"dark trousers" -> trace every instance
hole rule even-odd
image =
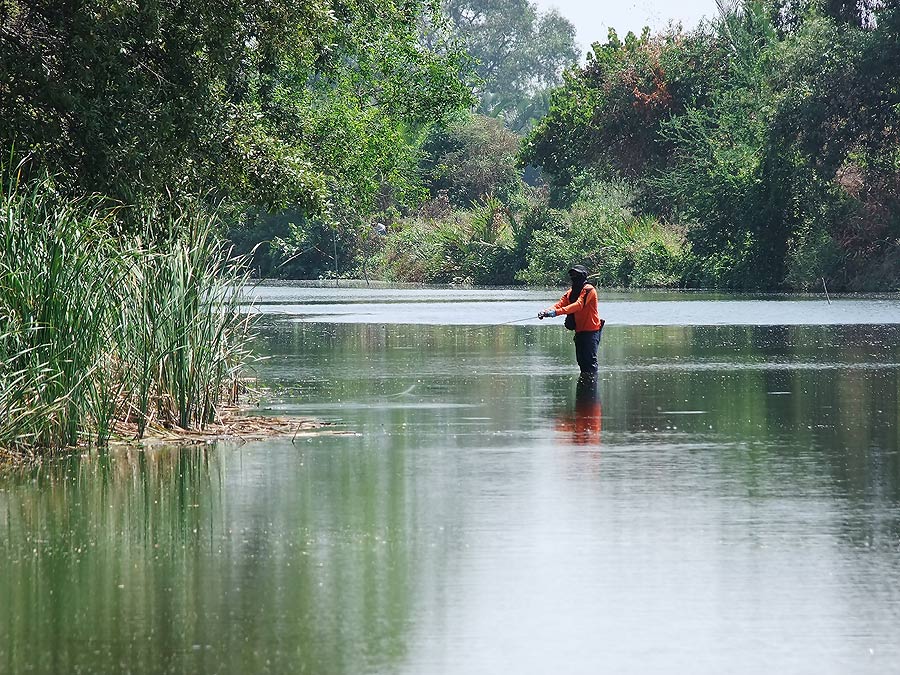
[[[582,373],[595,374],[598,372],[597,352],[600,341],[600,335],[601,331],[590,331],[576,332],[574,338],[577,362],[580,368]]]

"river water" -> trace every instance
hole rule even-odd
[[[601,295],[601,313],[608,321],[600,351],[601,374],[595,387],[579,385],[570,335],[557,319],[519,321],[557,300],[557,291],[255,287],[262,329],[256,375],[269,389],[258,414],[316,416],[346,434],[73,457],[0,478],[0,672],[617,673],[883,673],[900,671],[900,303],[897,298],[745,297],[666,293]]]

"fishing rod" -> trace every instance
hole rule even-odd
[[[538,318],[535,313],[531,316],[519,319],[502,322],[493,325],[505,325]]]

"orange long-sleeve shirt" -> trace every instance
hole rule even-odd
[[[554,305],[557,315],[574,314],[576,327],[575,332],[599,331],[602,325],[598,310],[598,299],[596,289],[589,284],[585,284],[577,300],[570,304],[568,299],[571,289],[564,294],[559,302]]]

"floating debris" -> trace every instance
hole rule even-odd
[[[203,429],[184,429],[176,426],[166,427],[158,426],[146,427],[143,438],[137,439],[137,425],[133,423],[118,423],[115,428],[115,437],[124,442],[135,442],[145,447],[159,445],[184,444],[199,444],[227,440],[252,441],[281,436],[288,436],[294,438],[317,435],[355,435],[354,432],[343,429],[337,429],[333,423],[310,418],[280,417],[248,414],[246,409],[238,407],[227,407],[219,410],[215,422],[207,424]]]

